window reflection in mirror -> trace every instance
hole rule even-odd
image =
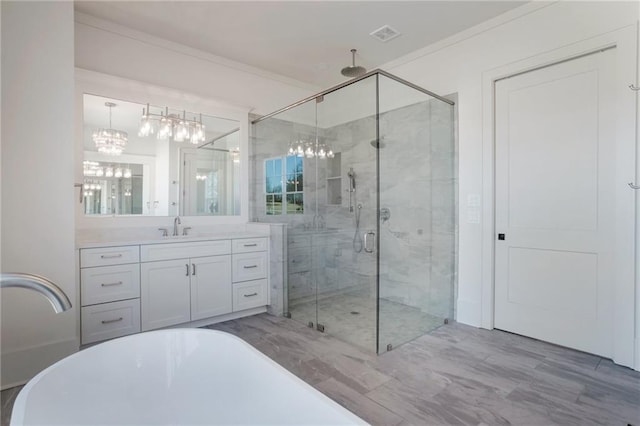
[[[83,94],[83,172],[84,176],[83,191],[84,211],[86,215],[151,215],[156,216],[193,215],[240,215],[238,121],[175,109],[87,94]],[[127,134],[126,144],[120,154],[116,155],[100,152],[93,135],[99,129],[113,129]],[[162,132],[161,121],[167,114],[174,119],[173,135],[168,136]],[[193,127],[185,126],[194,135],[177,137],[182,118]],[[141,125],[147,123],[151,125],[150,131],[141,132]],[[205,133],[200,137],[194,137],[196,130]],[[148,121],[143,118],[143,111],[147,113]]]

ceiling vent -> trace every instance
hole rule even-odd
[[[380,28],[370,33],[370,37],[371,36],[377,39],[382,42],[387,42],[399,36],[401,33],[388,25],[385,25]]]

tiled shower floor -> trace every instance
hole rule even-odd
[[[318,316],[316,320],[316,303],[314,299],[307,298],[303,300],[290,301],[289,310],[292,319],[307,325],[310,322],[319,323],[325,326],[325,332],[368,351],[376,352],[376,300],[369,295],[369,291],[360,289],[338,293],[320,298],[317,305]],[[414,339],[442,325],[444,320],[424,312],[417,308],[380,298],[379,304],[380,335],[380,346],[385,349],[389,343],[394,347]]]

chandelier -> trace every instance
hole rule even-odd
[[[166,140],[170,138],[176,142],[181,142],[188,141],[195,145],[206,141],[205,128],[202,122],[202,114],[199,115],[199,121],[195,117],[191,120],[186,118],[186,110],[181,117],[177,114],[170,114],[167,106],[164,112],[157,114],[150,112],[149,103],[143,111],[138,134],[141,137],[147,137],[156,133],[158,140]]]
[[[323,142],[306,141],[299,139],[289,143],[287,155],[292,156],[323,159],[328,158],[334,158],[335,154],[329,146]]]
[[[116,104],[112,102],[106,102],[105,104],[109,109],[109,128],[103,128],[95,130],[92,135],[92,138],[99,152],[109,155],[121,155],[128,141],[128,136],[127,132],[113,129],[111,124],[112,112],[112,108],[116,106]]]

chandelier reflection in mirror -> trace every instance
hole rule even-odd
[[[159,114],[150,112],[149,103],[143,111],[138,134],[141,137],[147,137],[155,134],[159,140],[165,140],[171,138],[176,142],[181,142],[188,141],[194,144],[205,142],[205,127],[202,122],[202,114],[200,114],[198,120],[194,116],[192,120],[186,118],[186,111],[183,111],[182,118],[177,114],[170,114],[167,106],[164,111]]]
[[[102,162],[86,160],[82,162],[84,178],[82,188],[85,214],[127,214],[142,214],[144,207],[144,194],[145,188],[143,180],[144,168],[143,164],[129,163]]]
[[[334,158],[335,155],[332,149],[325,143],[320,141],[316,142],[311,140],[305,141],[302,137],[289,143],[287,154],[288,156],[292,156],[323,159],[328,158]]]
[[[112,102],[105,102],[105,106],[109,107],[109,128],[101,128],[94,131],[92,137],[94,143],[99,152],[109,155],[121,155],[128,141],[128,136],[127,132],[113,129],[112,126],[112,108],[118,106]]]
[[[123,168],[119,167],[108,166],[104,167],[98,162],[85,160],[83,163],[83,175],[86,177],[103,177],[103,176],[108,178],[113,177],[120,178],[122,177],[127,178],[131,178],[132,174],[131,169],[128,167]]]

